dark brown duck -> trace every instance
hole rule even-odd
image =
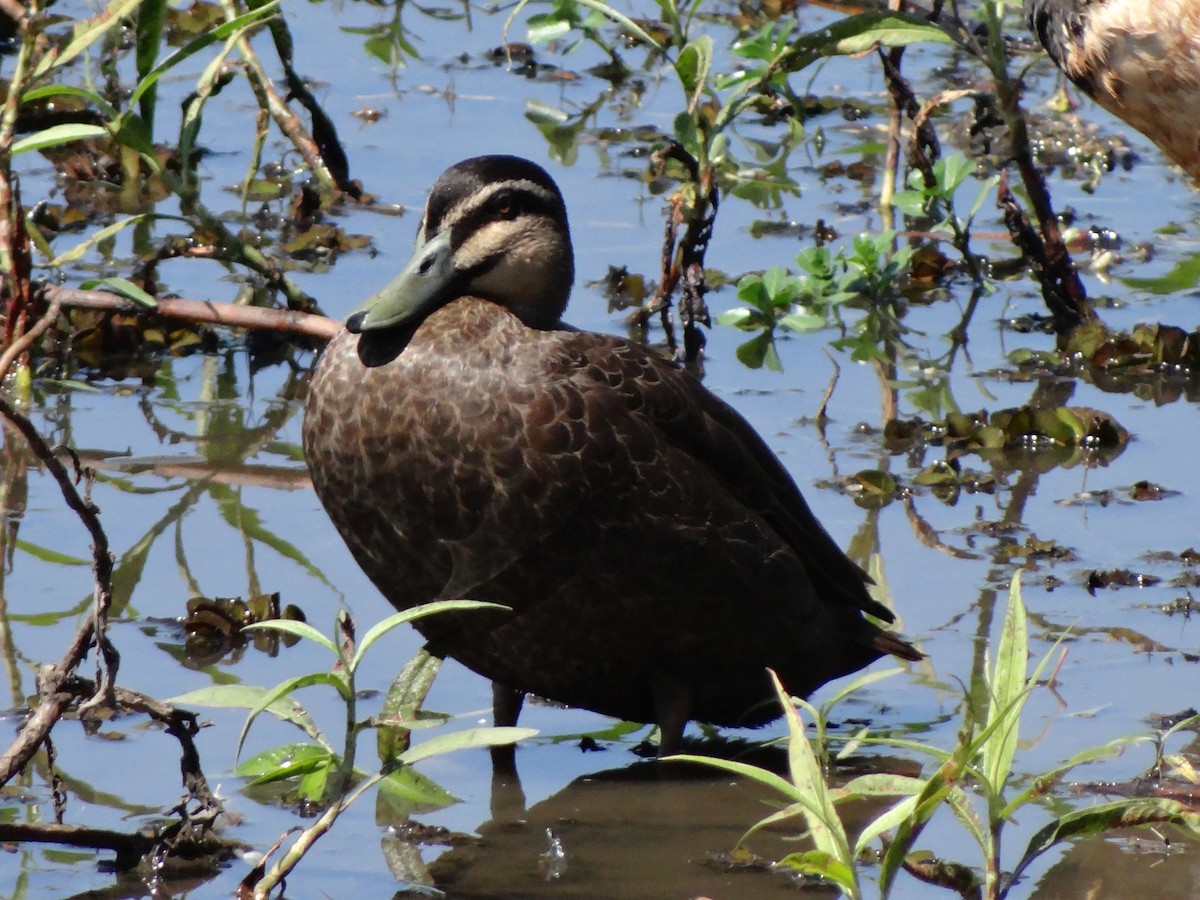
[[[888,653],[918,660],[915,649],[865,618],[894,619],[866,590],[867,578],[824,531],[783,467],[748,423],[686,372],[644,347],[613,336],[577,331],[561,323],[574,273],[565,205],[553,180],[537,165],[516,157],[490,156],[463,161],[440,176],[429,196],[415,254],[400,276],[351,316],[314,368],[304,421],[304,446],[317,494],[363,570],[393,605],[403,608],[438,599],[465,598],[503,603],[511,612],[475,612],[427,618],[419,624],[433,651],[456,659],[495,683],[498,723],[514,723],[524,691],[626,720],[659,723],[666,748],[674,747],[688,718],[723,725],[757,725],[779,715],[765,670],[773,667],[791,692],[801,696]]]

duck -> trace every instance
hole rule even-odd
[[[314,365],[305,402],[302,443],[316,494],[358,565],[391,604],[402,610],[436,600],[466,598],[506,607],[439,614],[415,622],[434,655],[452,658],[492,682],[496,725],[515,725],[526,693],[614,718],[658,725],[660,755],[675,752],[690,719],[719,726],[762,726],[780,715],[768,668],[798,697],[889,654],[909,661],[923,658],[913,645],[885,627],[895,615],[868,593],[869,577],[845,555],[817,520],[788,472],[749,423],[678,363],[637,342],[573,328],[562,321],[575,273],[565,200],[550,175],[535,163],[515,156],[489,155],[460,161],[442,173],[428,194],[414,254],[397,276],[350,315]]]
[[[1025,0],[1025,13],[1029,27],[1064,74],[1105,109],[1150,138],[1174,162],[1195,179],[1200,179],[1200,132],[1194,124],[1200,109],[1200,2],[1196,0]]]

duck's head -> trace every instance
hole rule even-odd
[[[506,307],[532,328],[549,328],[558,322],[566,305],[574,275],[572,250],[564,201],[555,183],[541,167],[520,157],[495,155],[472,158],[452,166],[439,177],[428,197],[414,255],[399,275],[347,317],[346,326],[353,334],[416,323],[444,304],[461,296],[481,297]]]

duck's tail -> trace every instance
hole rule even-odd
[[[916,649],[912,644],[892,632],[880,631],[872,639],[871,644],[873,648],[885,654],[889,654],[896,657],[910,661],[919,661],[925,658],[925,654]]]

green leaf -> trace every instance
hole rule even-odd
[[[70,123],[51,126],[13,143],[10,150],[10,156],[16,156],[26,152],[57,146],[68,143],[96,138],[106,137],[110,134],[107,129],[101,126],[79,123]]]
[[[1158,295],[1166,295],[1192,289],[1200,283],[1200,252],[1179,260],[1167,274],[1158,277],[1147,278],[1123,277],[1119,279],[1122,284],[1132,289],[1145,291]]]
[[[52,83],[27,90],[21,97],[22,106],[41,100],[61,96],[75,97],[81,99],[94,106],[107,118],[113,119],[118,116],[118,111],[113,107],[99,94],[94,91],[77,86],[59,83]]]
[[[886,811],[867,824],[859,834],[853,849],[853,853],[856,859],[863,854],[874,839],[898,826],[905,820],[910,817],[918,802],[919,787],[908,797],[895,804]],[[853,790],[847,785],[847,791]]]
[[[934,173],[939,189],[945,197],[949,198],[974,169],[974,165],[963,153],[956,153],[940,159],[934,164]]]
[[[399,757],[399,761],[407,765],[432,757],[459,750],[508,745],[535,736],[538,730],[518,727],[483,727],[463,730],[436,736],[410,748]]]
[[[250,726],[260,713],[268,709],[278,700],[302,688],[320,684],[332,686],[346,703],[354,701],[347,682],[341,677],[330,673],[313,673],[286,680],[272,689],[268,690],[256,705],[250,710],[240,732],[236,747],[235,757],[239,756]]]
[[[711,69],[713,54],[713,42],[710,35],[703,34],[689,42],[680,52],[675,64],[675,69],[680,79],[684,92],[688,112],[693,114],[701,101]]]
[[[229,708],[255,709],[271,690],[260,686],[237,684],[225,684],[205,687],[170,698],[166,702],[185,707],[198,706]],[[294,700],[279,698],[267,704],[265,711],[281,720],[295,725],[315,739],[320,739],[320,732],[311,716],[305,708]]]
[[[157,308],[157,299],[132,282],[116,276],[97,279],[87,280],[80,285],[81,289],[88,290],[104,288],[118,295],[151,309]]]
[[[572,27],[571,22],[552,14],[542,14],[530,17],[527,21],[527,40],[532,44],[539,44],[548,43],[561,37],[570,32]]]
[[[363,656],[376,641],[388,632],[401,625],[429,616],[448,612],[484,609],[507,610],[511,608],[492,603],[467,600],[446,600],[419,605],[394,614],[371,627],[362,638],[350,665],[351,671],[355,671]]]
[[[826,317],[820,314],[805,312],[792,312],[777,319],[777,325],[789,331],[800,333],[809,333],[823,329],[826,324]]]
[[[671,761],[691,762],[722,770],[762,785],[775,791],[793,801],[800,801],[800,791],[788,780],[766,769],[733,760],[686,754],[677,754],[665,757],[664,760]]]
[[[41,80],[51,69],[65,66],[112,30],[123,28],[125,19],[140,5],[141,0],[113,0],[106,9],[89,19],[76,22],[72,36],[56,53],[47,53],[43,55],[29,80],[34,83]]]
[[[674,119],[674,134],[676,139],[688,154],[697,159],[703,158],[701,142],[701,136],[696,124],[695,117],[686,111],[680,111]]]
[[[738,359],[749,368],[754,369],[761,368],[764,364],[772,371],[780,372],[783,368],[775,346],[773,333],[768,330],[737,347],[735,352]]]
[[[804,816],[817,850],[827,853],[834,859],[851,862],[848,838],[830,796],[821,765],[805,731],[798,709],[773,671],[768,670],[778,698],[783,709],[788,729],[788,764],[792,782],[803,797],[811,799],[813,810]],[[801,702],[815,718],[817,714],[813,708]]]
[[[166,0],[143,0],[138,9],[135,35],[136,65],[139,80],[151,71],[161,46],[162,31],[167,5]],[[156,103],[156,90],[152,88],[141,95],[139,109],[142,118],[147,124],[148,130],[152,135]]]
[[[321,766],[327,766],[333,758],[333,754],[326,749],[313,744],[301,743],[278,746],[262,752],[239,763],[234,770],[235,774],[253,780],[246,786],[256,786],[302,776],[311,772]]]
[[[757,327],[761,327],[761,321],[752,310],[741,307],[737,307],[718,314],[717,319],[719,325],[737,328],[741,330],[748,330]]]
[[[80,558],[61,553],[18,538],[15,542],[15,547],[45,562],[62,565],[81,566],[88,566],[92,565],[92,560]]]
[[[664,49],[652,36],[633,20],[600,0],[575,0],[573,1],[596,12],[605,18],[613,22],[649,46],[659,50]],[[527,0],[521,0],[510,17],[510,21],[521,11]]]
[[[816,31],[801,35],[792,42],[782,60],[782,68],[789,72],[795,72],[824,57],[842,55],[854,55],[870,50],[876,46],[899,47],[921,42],[949,44],[955,42],[949,32],[919,16],[890,12],[870,12],[846,17]]]
[[[125,228],[146,219],[146,215],[135,215],[120,219],[92,234],[85,240],[66,251],[54,257],[48,264],[51,268],[58,268],[73,262],[80,258],[99,243],[110,238]],[[118,279],[125,285],[132,288],[153,307],[157,305],[155,299],[140,288],[125,279]]]
[[[1190,811],[1177,801],[1153,798],[1136,798],[1116,801],[1070,812],[1059,817],[1043,828],[1031,838],[1024,854],[1014,870],[1011,880],[1015,883],[1026,868],[1044,852],[1062,841],[1099,834],[1117,829],[1152,824],[1172,824],[1183,828],[1195,836],[1200,836],[1200,814]]]
[[[337,769],[332,758],[324,764],[316,766],[309,772],[301,776],[297,789],[297,793],[301,798],[316,803],[326,802],[330,776],[336,774]]]
[[[891,197],[891,205],[906,215],[914,217],[920,217],[926,215],[928,199],[924,192],[907,190],[897,192]]]
[[[270,630],[283,632],[311,640],[327,648],[336,654],[338,649],[334,642],[309,623],[288,619],[272,619],[243,626],[243,631],[260,630]]]
[[[1025,790],[1012,800],[1008,804],[1000,813],[1000,819],[1008,819],[1024,804],[1049,792],[1065,774],[1081,765],[1114,757],[1120,755],[1128,746],[1150,740],[1147,736],[1128,736],[1116,739],[1104,745],[1088,748],[1075,754],[1064,763],[1036,776]]]
[[[385,698],[379,718],[382,724],[376,725],[377,754],[382,764],[390,764],[411,746],[411,723],[421,709],[441,664],[441,659],[422,649],[413,656],[394,680]],[[396,719],[405,724],[388,724],[387,719]]]
[[[1028,640],[1025,609],[1022,598],[1019,573],[1013,577],[1010,587],[1009,601],[996,654],[996,661],[989,680],[990,698],[986,722],[988,726],[995,726],[995,730],[983,745],[981,754],[983,774],[997,795],[1009,777],[1018,741],[1020,717],[1027,696],[1026,681],[1028,666]]]
[[[142,78],[131,94],[129,101],[131,106],[137,103],[143,94],[152,88],[162,76],[196,53],[217,42],[238,38],[250,28],[276,13],[282,0],[272,0],[258,8],[225,22],[203,33],[160,62]]]
[[[377,820],[382,819],[381,808],[386,808],[388,814],[387,818],[393,821],[403,821],[413,813],[426,813],[444,808],[460,801],[435,781],[411,766],[404,766],[384,776],[378,783]]]
[[[855,896],[857,891],[857,881],[853,868],[824,851],[812,850],[787,855],[776,864],[780,866],[785,866],[806,874],[818,876],[829,881]]]

